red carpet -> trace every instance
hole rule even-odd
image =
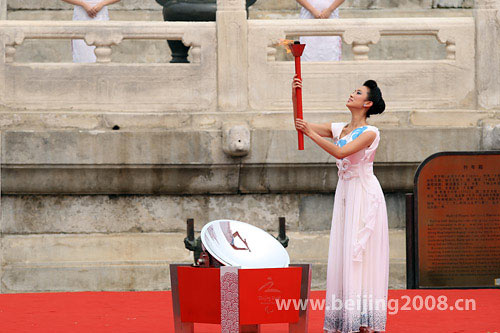
[[[0,295],[0,332],[93,332],[173,332],[171,302],[170,292],[77,292],[71,293],[7,294]],[[397,314],[388,314],[387,332],[422,333],[477,332],[488,333],[500,332],[500,290],[484,290],[389,290],[389,298],[399,303]],[[474,299],[477,310],[459,311],[455,310],[416,310],[412,304],[419,306],[419,294],[424,301],[427,297],[429,305],[441,295],[447,296],[447,305],[454,305],[456,299]],[[322,332],[323,311],[317,310],[310,313],[310,332]],[[195,332],[220,332],[217,325],[200,325],[195,325]],[[286,332],[286,325],[263,325],[263,332]],[[324,291],[312,292],[313,299],[324,297]],[[408,310],[402,310],[403,305],[409,301]],[[465,302],[458,304],[465,308]]]

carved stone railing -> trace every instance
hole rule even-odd
[[[5,104],[13,106],[42,107],[50,109],[70,106],[85,109],[121,109],[134,109],[150,104],[153,109],[172,110],[214,109],[217,103],[216,88],[216,34],[215,23],[211,22],[188,23],[184,22],[112,22],[76,21],[72,22],[60,21],[0,21],[1,56],[5,56],[0,64],[2,68],[0,74],[5,75],[2,99]],[[83,39],[89,45],[94,45],[97,63],[87,64],[15,63],[16,48],[27,39],[76,39]],[[121,43],[125,39],[156,40],[182,40],[185,45],[190,47],[190,64],[123,64],[112,64],[111,59],[113,46]]]
[[[340,36],[346,44],[351,45],[354,61],[303,63],[304,89],[304,104],[307,109],[332,110],[343,109],[349,93],[368,78],[378,80],[391,109],[474,108],[477,102],[475,80],[475,27],[473,18],[393,18],[371,19],[305,20],[247,20],[243,0],[233,1],[219,0],[217,22],[84,22],[0,21],[1,50],[0,73],[0,100],[4,105],[15,107],[54,109],[68,108],[110,110],[214,111],[277,110],[290,110],[290,82],[293,75],[293,64],[275,59],[278,40],[291,36]],[[15,63],[15,50],[26,39],[84,39],[88,45],[96,45],[97,64],[47,63]],[[112,63],[111,59],[113,47],[125,39],[180,40],[191,47],[191,64],[164,64]],[[437,42],[445,45],[446,57],[436,60],[370,60],[370,46],[388,36],[436,36]]]
[[[293,73],[293,66],[288,62],[276,60],[276,49],[281,39],[297,36],[340,36],[346,44],[351,45],[354,56],[353,61],[303,63],[304,91],[304,103],[307,108],[326,109],[343,108],[350,92],[369,78],[379,81],[392,107],[409,108],[417,107],[430,108],[469,108],[475,105],[475,51],[474,20],[470,18],[385,18],[381,19],[297,20],[249,20],[249,96],[250,107],[254,109],[285,109],[291,107],[290,96],[290,84]],[[446,56],[443,60],[369,60],[370,45],[377,43],[386,36],[427,36],[435,36],[439,43],[445,44]]]

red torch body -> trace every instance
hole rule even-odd
[[[302,80],[301,73],[301,56],[305,47],[305,44],[301,44],[298,42],[293,43],[295,44],[290,44],[289,47],[295,59],[295,73],[300,80]],[[302,95],[302,89],[297,87],[296,92],[296,98],[297,118],[303,119]],[[302,131],[298,131],[298,150],[304,150],[304,136]]]

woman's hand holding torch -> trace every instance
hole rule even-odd
[[[301,134],[300,132],[301,132],[306,135],[309,136],[310,132],[310,127],[308,123],[304,120],[300,118],[297,117],[297,110],[296,103],[297,93],[296,95],[297,90],[302,88],[302,81],[295,74],[292,84],[292,96],[294,111],[294,117],[295,127],[297,131]]]
[[[298,42],[294,42],[293,44],[289,44],[289,47],[295,59],[295,70],[294,85],[296,78],[301,83],[293,88],[294,116],[298,119],[303,119],[302,98],[302,88],[301,65],[300,58],[306,45]],[[299,131],[298,136],[298,150],[304,150],[304,136],[302,131]]]

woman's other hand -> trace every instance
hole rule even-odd
[[[92,17],[94,17],[101,11],[104,6],[103,2],[101,2],[92,7],[92,11],[94,16]]]
[[[314,17],[316,19],[320,19],[321,17],[321,12],[318,10],[314,8],[311,11],[311,13]]]
[[[295,123],[295,127],[297,130],[302,131],[305,135],[309,136],[311,135],[313,131],[309,123],[306,121],[302,119],[297,118]]]
[[[331,14],[332,16],[333,11],[329,8],[328,8],[321,11],[320,16],[321,19],[326,19],[330,18]]]
[[[83,2],[81,5],[84,9],[89,17],[94,18],[96,14],[95,13],[93,7],[87,3]]]
[[[298,78],[295,74],[292,83],[292,96],[295,97],[296,95],[296,89],[298,88],[302,89],[302,83],[301,79]]]

